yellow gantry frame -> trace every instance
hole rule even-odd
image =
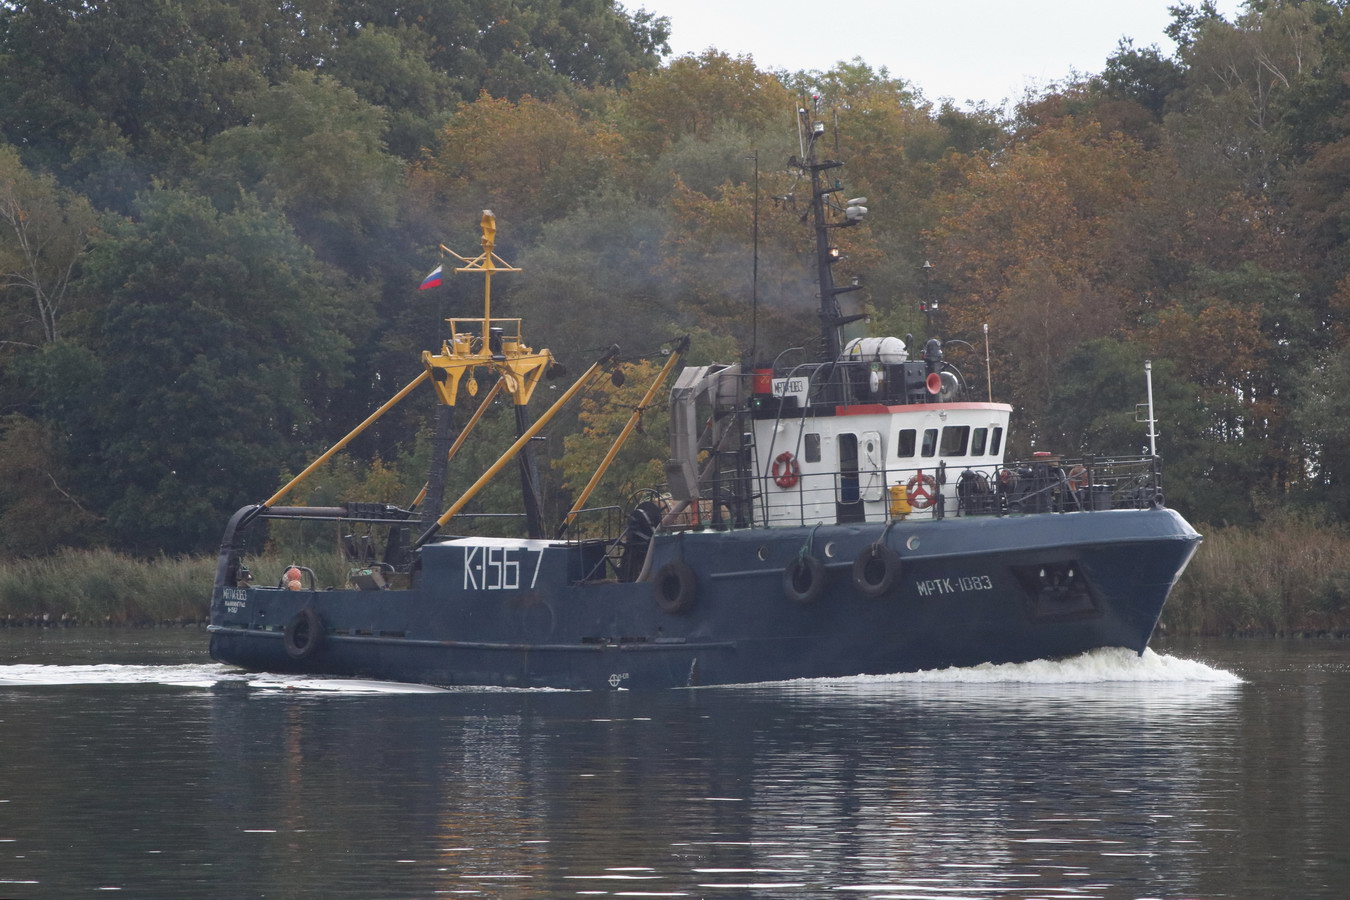
[[[481,318],[449,318],[451,338],[443,343],[439,354],[423,351],[422,361],[433,380],[433,385],[442,403],[452,407],[456,405],[461,380],[468,376],[469,394],[477,394],[477,382],[472,373],[474,369],[485,368],[497,373],[516,406],[525,406],[548,366],[555,361],[548,350],[535,351],[522,342],[520,318],[493,319],[491,315],[491,279],[495,272],[521,272],[494,254],[496,223],[492,212],[484,209],[481,221],[483,253],[473,259],[467,259],[441,245],[441,250],[463,261],[466,265],[454,269],[455,273],[480,272],[484,275],[484,309]],[[502,330],[498,339],[492,336],[493,327]]]
[[[618,347],[613,347],[606,355],[592,364],[572,386],[567,389],[512,445],[495,463],[484,472],[444,514],[418,538],[413,546],[421,546],[462,511],[471,499],[503,468],[514,459],[519,452],[571,399],[594,379],[617,351]]]
[[[441,353],[422,352],[423,372],[272,496],[262,506],[269,509],[424,381],[430,379],[440,401],[455,407],[461,381],[467,376],[470,395],[478,393],[473,370],[482,367],[497,373],[499,378],[447,453],[452,458],[494,397],[505,389],[518,407],[526,405],[553,357],[547,349],[535,351],[522,342],[519,319],[493,319],[491,315],[491,278],[494,272],[518,272],[494,253],[496,225],[493,214],[485,209],[481,218],[483,253],[470,261],[441,245],[441,249],[467,263],[453,271],[484,273],[484,310],[482,318],[449,318],[451,339],[442,343]],[[615,346],[594,364],[532,425],[516,441],[415,543],[419,547],[463,510],[469,501],[541,431],[561,408],[594,379],[619,350]],[[563,529],[574,519],[659,389],[687,348],[688,338],[682,341],[657,376],[563,523]],[[414,507],[425,498],[425,486],[414,502]],[[493,336],[492,328],[501,327],[501,335]]]
[[[491,277],[494,272],[521,272],[494,254],[496,223],[491,210],[484,210],[481,219],[483,254],[473,259],[467,259],[441,245],[441,249],[466,263],[454,272],[482,272],[484,276],[484,313],[479,319],[450,319],[452,339],[442,344],[442,353],[434,355],[427,351],[422,354],[424,369],[415,379],[262,504],[264,508],[272,507],[421,383],[430,377],[440,401],[455,407],[460,381],[468,374],[470,394],[477,394],[477,383],[472,374],[473,368],[482,367],[495,371],[500,378],[448,453],[453,456],[492,398],[503,388],[510,392],[516,405],[525,406],[553,357],[547,349],[536,352],[522,342],[519,319],[492,319],[491,314]],[[499,346],[493,346],[492,327],[503,327]],[[473,327],[478,327],[478,335],[471,333]],[[417,502],[425,496],[424,489]]]

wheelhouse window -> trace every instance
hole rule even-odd
[[[972,456],[981,456],[985,455],[986,446],[988,438],[988,428],[977,428],[973,430],[970,452]]]
[[[921,453],[922,457],[932,457],[936,455],[938,434],[938,429],[931,428],[924,431]]]
[[[1001,450],[1001,441],[1003,434],[1003,427],[994,427],[989,450],[989,455],[996,456],[1000,454]]]
[[[942,429],[941,455],[945,457],[965,456],[968,448],[970,430],[970,426],[947,426]]]
[[[803,457],[806,462],[811,463],[819,462],[821,459],[821,446],[820,435],[817,433],[805,433],[803,443]]]
[[[896,454],[897,458],[910,458],[914,456],[916,447],[916,433],[915,429],[903,429],[899,431],[896,447]]]

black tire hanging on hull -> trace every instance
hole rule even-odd
[[[826,574],[823,563],[814,556],[802,554],[794,558],[785,569],[783,575],[783,590],[788,598],[798,603],[809,604],[820,598],[825,586]]]
[[[313,656],[323,644],[325,635],[324,624],[317,612],[308,606],[298,612],[286,625],[283,632],[283,642],[286,653],[292,659],[303,660]]]
[[[900,557],[897,552],[884,543],[877,542],[870,545],[861,552],[853,564],[852,576],[854,584],[858,591],[867,597],[878,598],[890,592],[897,584],[901,575],[902,565]]]
[[[676,614],[686,612],[693,606],[697,595],[697,578],[691,567],[681,560],[672,560],[659,569],[655,578],[657,604],[665,613]]]

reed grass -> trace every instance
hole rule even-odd
[[[217,560],[212,556],[138,559],[105,549],[85,550],[66,549],[48,557],[13,560],[0,565],[0,625],[99,625],[116,626],[183,625],[206,622]],[[258,584],[277,584],[290,564],[300,564],[313,570],[318,589],[345,586],[350,566],[338,553],[285,554],[273,552],[247,558],[246,562]]]
[[[1256,527],[1199,529],[1206,537],[1164,610],[1161,624],[1167,633],[1179,635],[1227,635],[1350,634],[1350,533],[1345,528],[1295,514],[1279,514]],[[214,556],[137,559],[104,549],[80,550],[68,549],[48,557],[0,562],[0,625],[141,625],[202,623],[207,616],[215,565]],[[245,560],[257,585],[276,584],[292,563],[312,569],[318,589],[345,586],[350,566],[337,552],[275,548]]]
[[[140,625],[201,622],[206,617],[214,571],[214,559],[205,557],[160,557],[148,560],[135,559],[106,549],[82,550],[68,549],[47,557],[15,560],[0,565],[0,616],[9,624]]]
[[[1255,527],[1199,529],[1206,537],[1164,610],[1162,623],[1170,633],[1200,635],[1270,635],[1350,633],[1350,535],[1344,528],[1298,514],[1280,513]]]

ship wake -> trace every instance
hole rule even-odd
[[[243,672],[230,666],[210,663],[178,665],[121,665],[117,664],[73,665],[30,664],[0,666],[0,687],[28,687],[102,685],[157,685],[174,687],[249,690],[261,692],[311,692],[345,694],[393,694],[439,692],[443,689],[424,685],[337,678],[318,678],[311,676]]]
[[[962,668],[949,668],[883,676],[862,676],[860,681],[920,683],[924,682],[990,684],[1064,684],[1197,682],[1223,684],[1238,684],[1243,681],[1237,675],[1202,662],[1159,653],[1147,648],[1142,655],[1124,648],[1100,648],[1063,660],[1037,660],[1023,663],[985,664]]]

